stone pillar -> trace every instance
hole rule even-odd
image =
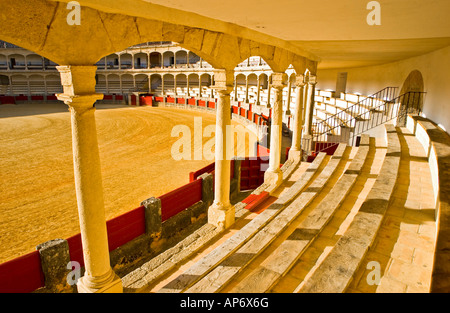
[[[292,86],[292,82],[290,78],[289,79],[288,84],[287,97],[286,104],[287,102],[286,116],[290,116],[291,114],[290,108],[291,98]]]
[[[260,91],[261,87],[260,80],[260,76],[258,76],[257,85],[257,94],[256,105],[260,105]]]
[[[234,76],[232,71],[220,70],[215,75],[215,88],[218,95],[218,99],[216,113],[215,153],[215,182],[214,203],[209,207],[208,214],[208,222],[220,228],[227,229],[234,223],[235,217],[235,211],[230,202],[230,171],[231,160],[227,158],[227,151],[228,145],[233,143],[232,138],[228,138],[227,129],[231,124],[231,117],[230,94],[233,89],[233,80]]]
[[[312,125],[314,112],[315,100],[315,94],[316,76],[310,76],[309,78],[308,85],[305,102],[306,102],[305,107],[304,135],[302,141],[302,150],[304,150],[306,154],[305,157],[312,151],[313,147],[313,140]]]
[[[245,98],[245,103],[249,103],[249,80],[247,75],[246,78],[246,83]]]
[[[113,271],[110,264],[104,203],[101,171],[95,117],[95,102],[103,98],[102,94],[95,94],[95,82],[96,66],[57,66],[61,78],[61,82],[64,88],[64,93],[57,95],[58,99],[68,104],[71,114],[73,157],[75,184],[85,267],[85,275],[77,281],[78,292],[122,292],[122,283],[120,279]]]
[[[317,82],[315,76],[311,76],[309,77],[308,86],[308,90],[306,99],[305,130],[305,135],[312,135],[312,124],[314,111],[315,99],[315,86]]]
[[[300,160],[301,156],[301,139],[302,133],[303,115],[304,97],[305,75],[297,75],[295,83],[296,87],[295,94],[296,92],[296,103],[294,115],[294,125],[291,150],[290,148],[289,153],[289,159],[293,158],[295,161]]]
[[[282,103],[283,97],[283,90],[284,86],[283,79],[284,73],[272,73],[272,85],[274,92],[275,100],[273,106],[270,136],[270,152],[269,167],[264,176],[265,183],[273,184],[277,184],[281,183],[283,177],[282,172],[280,169],[281,147],[282,141],[282,119],[283,107]]]

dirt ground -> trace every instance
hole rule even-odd
[[[36,245],[52,239],[69,237],[79,232],[79,225],[74,184],[71,137],[70,115],[66,105],[62,104],[36,104],[0,105],[0,263],[7,261],[35,250]],[[171,136],[173,125],[187,125],[194,132],[194,117],[202,117],[202,128],[215,123],[215,114],[171,108],[131,107],[120,105],[97,105],[96,120],[102,171],[106,218],[110,219],[138,207],[141,201],[153,196],[157,197],[189,182],[189,173],[213,162],[208,160],[175,161],[171,155],[171,147],[180,138]],[[203,138],[204,143],[211,138]]]

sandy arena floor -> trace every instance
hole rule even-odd
[[[0,263],[14,258],[35,250],[35,246],[48,240],[59,238],[67,238],[79,232],[79,225],[74,184],[71,139],[70,116],[66,104],[20,104],[18,105],[0,105]],[[171,136],[172,126],[180,124],[189,126],[193,134],[194,116],[202,116],[203,127],[215,123],[215,115],[207,113],[170,108],[132,107],[120,105],[98,105],[96,113],[97,129],[102,169],[106,218],[110,219],[139,206],[141,201],[152,196],[156,197],[183,185],[189,181],[189,173],[213,162],[208,160],[196,161],[175,161],[171,156],[171,146],[180,138]],[[211,138],[203,138],[204,143]]]

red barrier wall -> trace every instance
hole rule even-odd
[[[17,103],[15,101],[16,99],[12,96],[1,96],[0,99],[0,103],[3,104],[13,104]]]
[[[145,216],[144,205],[137,208],[108,221],[107,222],[107,230],[108,236],[109,252],[121,246],[139,236],[145,234]]]
[[[159,197],[161,201],[161,214],[162,222],[177,214],[196,203],[202,199],[202,179],[198,179],[185,185],[166,194]]]
[[[42,271],[39,252],[38,251],[34,251],[23,256],[2,264],[0,264],[0,293],[28,293],[44,286],[44,276]]]
[[[153,100],[151,96],[141,96],[140,99],[140,105],[145,106],[152,106]]]

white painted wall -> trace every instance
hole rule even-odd
[[[358,92],[364,95],[372,94],[386,87],[399,87],[399,92],[404,82],[412,70],[418,70],[422,73],[424,81],[424,91],[427,92],[424,105],[424,111],[425,115],[436,123],[441,124],[449,131],[450,129],[450,46],[431,53],[383,65],[349,69],[318,70],[318,83],[317,88],[322,90],[331,89],[335,90],[337,76],[339,72],[348,72],[347,93],[354,93]]]

